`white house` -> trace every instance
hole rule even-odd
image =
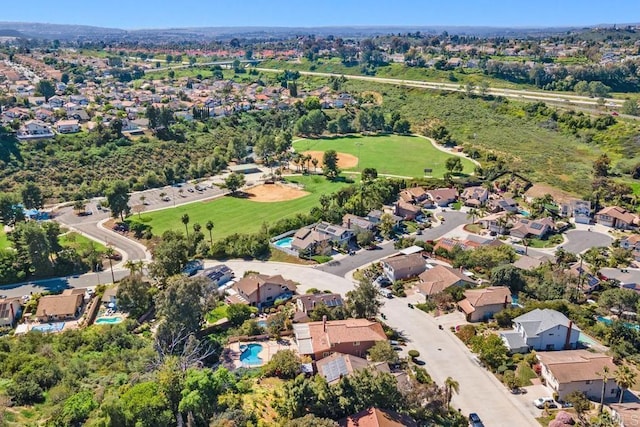
[[[513,331],[508,331],[500,332],[500,336],[507,347],[512,353],[525,353],[531,350],[542,351],[569,349],[575,349],[578,343],[580,333],[580,329],[570,320],[563,314],[557,311],[549,309],[536,309],[525,314],[513,319]]]
[[[80,130],[79,122],[76,120],[60,120],[55,124],[57,132],[60,133],[66,134],[79,132]]]
[[[54,136],[54,134],[50,126],[43,122],[38,120],[28,120],[20,129],[17,135],[18,139],[33,139],[50,138]]]

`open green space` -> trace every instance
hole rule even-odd
[[[190,219],[189,228],[196,222],[202,226],[205,233],[205,238],[209,238],[204,226],[208,220],[213,221],[215,226],[213,233],[214,241],[236,233],[251,233],[259,231],[263,223],[272,223],[283,218],[293,216],[299,213],[308,213],[312,207],[317,205],[321,195],[332,193],[349,184],[341,181],[332,182],[321,176],[301,176],[288,178],[287,181],[302,184],[309,195],[293,200],[269,203],[252,201],[244,198],[227,196],[216,199],[212,201],[198,202],[143,214],[140,218],[136,215],[131,217],[131,222],[140,222],[150,225],[154,235],[159,235],[168,230],[184,231],[184,226],[180,219],[184,213],[188,214]]]
[[[206,318],[207,322],[213,324],[222,319],[227,317],[227,311],[228,305],[224,303],[219,302],[217,306],[206,314]]]
[[[295,150],[299,152],[310,151],[322,151],[333,150],[353,155],[359,158],[358,166],[345,170],[352,171],[360,171],[364,168],[374,168],[381,174],[416,177],[423,177],[425,167],[433,170],[429,175],[441,178],[446,171],[445,163],[447,159],[454,156],[436,149],[427,139],[414,136],[387,135],[375,136],[365,136],[351,135],[345,137],[310,139],[301,140],[294,143]],[[471,173],[475,165],[467,159],[461,159],[465,173]]]
[[[98,252],[103,253],[106,251],[106,247],[102,244],[94,241],[78,233],[74,232],[70,232],[60,236],[59,240],[60,244],[64,247],[76,249],[78,253],[82,253],[89,252],[92,248]]]

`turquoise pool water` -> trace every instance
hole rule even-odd
[[[243,364],[250,365],[258,365],[262,364],[263,360],[257,356],[263,349],[262,345],[258,344],[248,344],[245,348],[240,356],[240,360]]]
[[[120,317],[101,317],[96,319],[95,324],[114,324],[122,322],[123,319]]]
[[[58,322],[54,323],[42,324],[31,327],[31,330],[34,331],[42,332],[43,333],[58,332],[64,329],[65,322]]]
[[[283,248],[290,249],[293,239],[292,237],[287,237],[274,242],[274,245],[280,248]]]
[[[530,216],[530,213],[528,211],[524,210],[520,210],[519,213],[524,216],[526,217]]]
[[[265,328],[269,325],[267,325],[267,321],[265,320],[259,320],[258,322],[257,320],[257,325],[263,328]]]
[[[596,319],[600,322],[605,324],[606,325],[611,325],[613,322],[613,320],[602,316],[598,316]],[[640,325],[627,322],[624,322],[624,325],[629,328],[636,329],[634,330],[640,331]]]

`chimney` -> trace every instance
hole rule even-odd
[[[325,332],[327,331],[326,327],[327,317],[326,315],[323,315],[322,319],[323,325],[323,331]]]
[[[571,346],[570,341],[572,329],[573,322],[571,321],[569,321],[569,323],[567,333],[566,335],[564,349],[567,350],[571,349]]]
[[[257,306],[260,310],[261,303],[260,294],[260,283],[258,280],[257,285],[257,291],[256,289],[257,297]]]

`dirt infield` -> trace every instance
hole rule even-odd
[[[342,169],[348,169],[356,167],[358,164],[358,158],[350,154],[339,152],[337,153],[338,159],[338,167]],[[322,161],[324,153],[323,151],[306,151],[301,154],[310,155],[315,158],[319,160],[318,167],[322,167]]]
[[[292,200],[306,196],[311,193],[286,185],[279,184],[263,184],[252,187],[245,190],[245,193],[249,195],[249,200],[259,202],[276,202]]]

